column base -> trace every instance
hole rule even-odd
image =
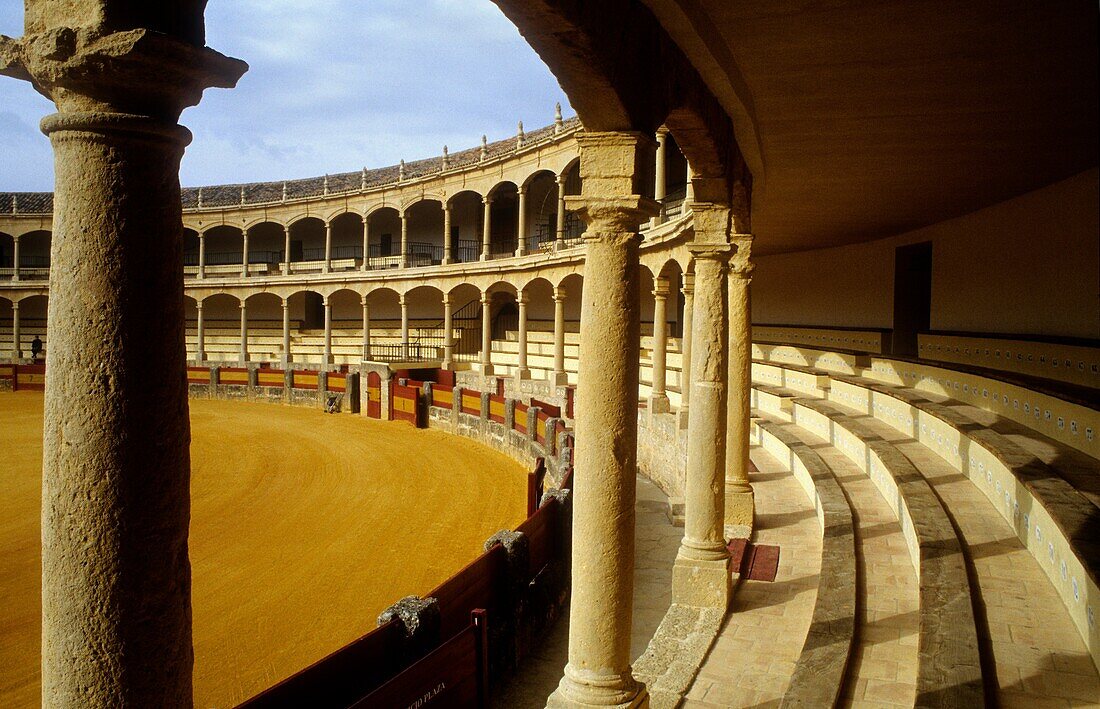
[[[491,364],[480,364],[479,369],[480,373],[484,376],[492,376],[494,372],[494,366]]]
[[[523,368],[521,369],[517,369],[515,373],[515,378],[518,380],[527,380],[531,379],[531,372],[529,368]]]
[[[689,421],[689,409],[681,408],[677,413],[677,425],[679,430],[685,431],[688,429]]]
[[[489,255],[484,253],[482,253],[479,258],[480,261],[488,261],[489,259]]]
[[[652,414],[662,414],[671,412],[671,406],[669,398],[665,393],[658,395],[651,395],[647,400],[647,409]]]
[[[711,608],[724,610],[728,608],[732,586],[729,567],[730,559],[702,560],[685,557],[682,547],[674,561],[672,577],[672,603],[699,608]]]
[[[441,364],[441,369],[449,371],[453,369],[453,362],[444,360]]]
[[[526,256],[526,250],[522,249],[517,249],[514,255],[517,257],[521,257]]]
[[[447,257],[449,258],[443,258],[441,262],[442,265],[449,265],[455,262],[454,259]]]
[[[555,690],[547,699],[546,709],[581,709],[598,707],[602,709],[644,709],[650,706],[649,695],[645,685],[636,681],[632,677],[618,678],[595,678],[586,682],[577,681],[570,676],[570,669],[567,665],[566,673]]]
[[[553,250],[555,253],[560,251],[565,248],[563,240],[554,240]]]
[[[568,386],[568,375],[564,372],[552,372],[548,377],[549,383],[554,386]]]
[[[753,524],[754,512],[754,493],[750,486],[746,491],[742,485],[734,486],[727,481],[725,495],[725,525],[751,528]]]

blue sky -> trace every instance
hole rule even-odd
[[[196,135],[180,167],[184,186],[298,178],[386,165],[440,154],[444,143],[454,150],[476,146],[484,133],[492,140],[514,135],[518,119],[531,129],[552,123],[554,102],[562,102],[566,117],[572,113],[556,80],[507,19],[489,0],[376,0],[335,3],[330,0],[210,0],[206,14],[208,46],[248,62],[251,68],[234,90],[208,89],[200,105],[186,110],[180,121]],[[24,83],[0,76],[0,191],[48,191],[53,185],[52,156],[47,139],[38,130],[39,119],[53,110],[51,103]],[[0,5],[0,35],[22,35],[22,2],[4,0]]]

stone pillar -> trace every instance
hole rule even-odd
[[[723,491],[726,437],[726,387],[727,365],[724,347],[727,329],[726,266],[730,249],[726,239],[729,211],[727,207],[710,203],[695,205],[695,242],[690,246],[695,265],[695,284],[693,336],[697,341],[692,364],[693,411],[688,426],[688,451],[685,493],[685,524],[684,535],[673,569],[673,603],[726,610],[730,595],[729,556],[725,544]]]
[[[205,334],[204,311],[204,306],[202,300],[197,300],[196,304],[197,314],[197,332],[196,355],[196,361],[201,362],[206,361],[205,344]]]
[[[290,317],[289,308],[289,300],[285,297],[282,301],[282,328],[283,350],[282,363],[285,368],[293,359],[291,349]]]
[[[198,265],[197,278],[201,279],[205,278],[205,245],[206,241],[204,232],[200,232],[198,236],[199,240],[199,260]]]
[[[492,198],[487,195],[483,199],[483,220],[481,260],[484,261],[490,259],[491,245],[491,212]]]
[[[409,327],[409,318],[407,298],[405,294],[399,295],[399,301],[401,312],[401,334],[402,356],[407,358],[409,354],[409,344],[410,340]]]
[[[332,235],[332,226],[331,221],[326,221],[325,226],[325,239],[324,256],[323,273],[331,273],[331,257]]]
[[[241,274],[242,278],[247,278],[249,274],[249,236],[248,229],[242,229],[242,267]]]
[[[443,326],[444,336],[444,349],[442,369],[449,370],[453,368],[453,315],[451,298],[449,294],[444,294],[442,298],[442,302],[444,310],[444,322]]]
[[[402,210],[400,214],[401,230],[401,245],[400,268],[406,268],[409,266],[408,231],[408,216],[406,211]]]
[[[666,389],[667,332],[667,301],[669,293],[668,280],[660,277],[655,280],[655,287],[652,293],[654,300],[653,343],[652,356],[652,381],[651,394],[647,405],[650,413],[666,413],[670,411],[670,404]]]
[[[694,172],[688,163],[686,170],[685,198],[684,207],[684,212],[688,211],[695,198],[694,177]]]
[[[556,386],[564,386],[568,383],[565,367],[565,320],[564,315],[565,291],[560,287],[555,287],[553,292],[554,310],[554,368],[551,379],[551,383]]]
[[[20,281],[20,237],[17,235],[13,237],[13,272],[12,281],[16,282]]]
[[[693,380],[692,375],[693,320],[694,288],[695,277],[693,273],[684,273],[683,278],[683,283],[681,291],[684,296],[684,307],[682,320],[681,373],[680,380],[681,402],[679,410],[679,427],[684,430],[687,426],[689,419],[690,395]]]
[[[284,225],[284,269],[283,267],[284,274],[290,274],[291,270],[291,234],[289,225]]]
[[[531,374],[527,364],[528,346],[527,319],[527,310],[528,298],[526,292],[520,291],[517,295],[518,319],[518,349],[517,368],[516,375],[517,379],[529,379]]]
[[[23,356],[21,346],[20,304],[17,300],[12,302],[13,320],[13,358],[17,361],[21,360]]]
[[[453,259],[452,226],[452,210],[450,202],[446,201],[443,206],[444,214],[444,231],[443,236],[444,252],[442,262],[445,265],[453,263]]]
[[[248,335],[247,306],[246,301],[242,300],[239,305],[240,313],[240,345],[239,360],[242,367],[246,366],[249,360],[248,347]]]
[[[361,270],[365,271],[369,270],[369,220],[367,216],[362,216],[361,218],[363,231],[362,244],[362,259]]]
[[[481,299],[482,311],[482,328],[481,356],[480,361],[482,374],[487,376],[493,374],[493,367],[491,361],[491,345],[492,339],[491,324],[491,294],[486,290],[482,295]]]
[[[564,247],[565,218],[566,204],[565,196],[566,184],[566,179],[565,175],[556,175],[557,195],[557,202],[556,223],[554,249],[556,251]]]
[[[332,310],[330,298],[327,296],[323,299],[324,317],[323,362],[326,366],[333,364],[334,361],[332,351]]]
[[[204,47],[202,4],[118,3],[99,0],[59,3],[33,0],[25,5],[26,35],[21,39],[0,38],[0,72],[29,79],[55,102],[58,111],[41,122],[56,157],[48,333],[50,374],[45,384],[42,481],[42,608],[41,705],[50,707],[129,706],[188,707],[193,704],[190,575],[187,546],[189,518],[189,438],[182,255],[182,208],[177,169],[190,133],[176,123],[184,106],[197,104],[205,86],[232,86],[247,66]]]
[[[657,226],[665,221],[665,207],[664,202],[667,192],[667,176],[666,163],[668,130],[663,127],[657,131],[657,146],[655,168],[655,178],[654,197],[660,206],[660,211],[651,222],[651,226]]]
[[[369,361],[371,358],[371,349],[370,332],[371,328],[370,321],[370,307],[366,296],[361,296],[362,316],[362,328],[363,332],[362,345],[362,357],[363,361]]]
[[[639,225],[657,212],[656,202],[640,195],[649,193],[655,145],[652,139],[638,133],[586,132],[578,135],[584,195],[570,200],[588,226],[584,236],[587,247],[581,323],[581,351],[578,380],[576,472],[573,524],[576,539],[584,541],[572,546],[573,581],[569,625],[569,659],[563,679],[549,701],[549,706],[646,706],[646,690],[631,676],[630,655],[634,567],[639,333]]]
[[[524,256],[526,253],[526,233],[527,229],[526,190],[525,186],[518,187],[517,226],[517,248],[515,252],[515,256]]]
[[[753,521],[754,499],[748,476],[749,466],[750,405],[751,387],[751,315],[749,290],[753,268],[751,261],[751,234],[735,234],[730,238],[737,248],[730,265],[728,290],[729,308],[729,334],[728,338],[729,370],[726,470],[726,524],[740,527],[751,526]]]

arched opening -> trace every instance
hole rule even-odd
[[[408,206],[405,211],[407,220],[408,238],[408,265],[411,267],[437,265],[442,263],[444,255],[443,250],[444,211],[441,203],[437,200],[421,200]]]
[[[36,363],[44,363],[46,355],[48,296],[44,295],[31,295],[18,300],[20,325],[20,345],[24,361],[32,361]]]
[[[279,362],[282,357],[282,300],[277,294],[264,292],[251,295],[246,298],[247,329],[249,361],[267,365]]]
[[[400,212],[394,207],[386,206],[377,209],[368,214],[368,249],[369,267],[373,269],[398,268],[401,263],[401,225]]]
[[[352,270],[357,267],[357,260],[362,258],[362,247],[363,225],[362,217],[358,214],[353,212],[346,212],[333,217],[330,222],[331,228],[331,270],[337,271]]]
[[[52,233],[47,230],[36,230],[22,234],[19,239],[19,274],[21,280],[47,280],[49,276],[50,256]]]
[[[494,186],[487,196],[490,201],[489,210],[490,222],[488,256],[495,258],[513,256],[518,246],[517,234],[518,224],[518,189],[514,182],[501,182]]]
[[[406,292],[404,297],[409,316],[409,343],[408,356],[410,361],[442,360],[445,336],[444,329],[444,316],[442,302],[442,291],[434,286],[419,286]]]
[[[565,248],[580,245],[582,236],[585,228],[584,223],[574,211],[566,209],[564,201],[560,199],[558,208],[562,210],[564,216],[560,224],[560,240]],[[569,164],[561,174],[563,196],[575,196],[582,194],[582,180],[580,174],[580,162],[578,158]]]
[[[525,240],[526,250],[532,252],[550,249],[555,238],[558,204],[556,176],[551,170],[540,170],[531,175],[524,184],[526,195],[526,204],[525,233],[520,236]]]
[[[290,269],[291,273],[306,272],[315,272],[322,269],[325,256],[325,222],[318,217],[304,217],[293,222],[290,226]]]
[[[482,207],[482,198],[480,194],[466,190],[458,193],[451,198],[449,202],[451,213],[451,241],[453,252],[452,258],[458,262],[473,262],[479,260],[481,251]]]
[[[198,232],[193,229],[184,227],[183,232],[183,258],[184,272],[186,277],[192,277],[196,275],[198,270],[200,255],[200,241]]]
[[[467,363],[477,360],[481,344],[481,294],[478,288],[470,284],[460,284],[449,291],[453,310],[452,323],[454,343],[453,358],[456,362]]]
[[[278,269],[284,259],[285,241],[285,233],[282,225],[274,222],[262,222],[248,228],[248,260],[250,271],[260,274],[265,274]]]
[[[202,299],[204,320],[204,344],[206,360],[214,362],[237,362],[240,357],[240,301],[236,296],[225,293],[217,293]]]
[[[203,269],[206,277],[223,276],[231,277],[240,275],[240,267],[242,263],[244,235],[240,228],[227,225],[218,225],[203,231],[204,248]]]

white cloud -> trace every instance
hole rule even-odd
[[[215,50],[249,61],[250,69],[234,91],[208,90],[199,106],[187,110],[180,121],[196,134],[181,167],[181,180],[187,185],[287,179],[375,166],[439,155],[444,143],[455,151],[476,145],[483,133],[494,139],[513,135],[517,119],[531,129],[551,122],[554,101],[567,102],[555,79],[511,24],[489,0],[371,0],[367,2],[240,0],[212,0],[207,7],[207,41]],[[48,144],[40,133],[31,137],[0,116],[0,142],[19,160],[0,159],[0,189],[50,189],[52,174]],[[0,78],[0,105],[23,125],[33,125],[51,109],[48,102],[31,100],[15,82]],[[22,18],[13,2],[0,9],[0,33],[20,34]]]

